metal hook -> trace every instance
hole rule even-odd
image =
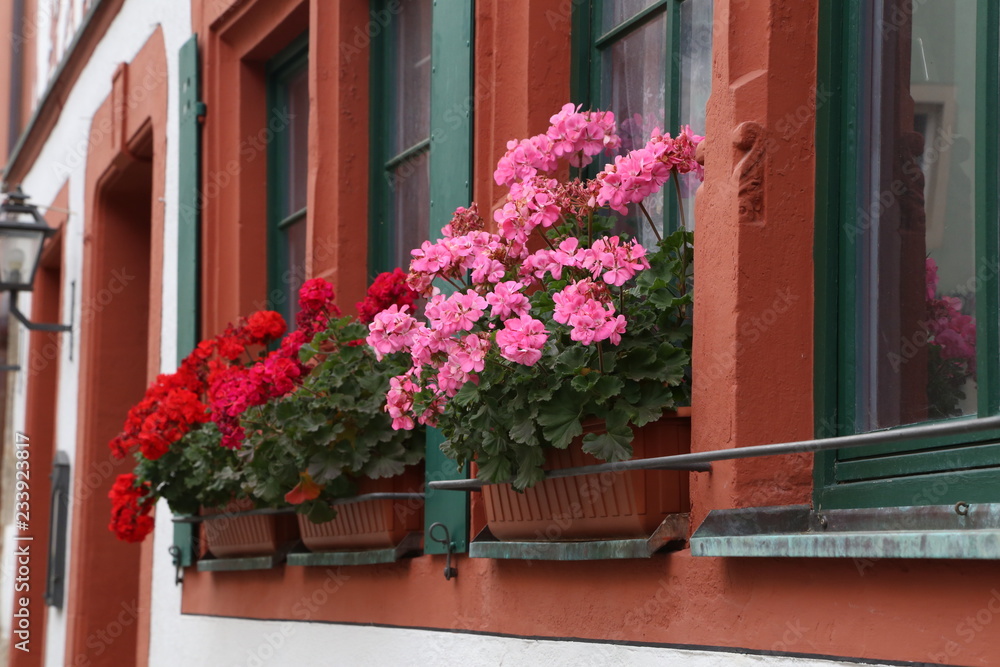
[[[176,569],[175,578],[175,585],[180,585],[183,581],[183,570],[181,554],[182,555],[181,549],[175,545],[171,545],[168,549],[168,553],[172,556],[174,565]]]
[[[447,551],[446,562],[444,570],[444,576],[447,581],[457,576],[457,569],[452,566],[451,558],[455,548],[455,546],[450,537],[450,532],[447,526],[440,522],[436,522],[429,527],[428,532],[430,539],[445,545]],[[444,539],[434,536],[434,530],[439,527],[444,530]]]
[[[970,505],[968,502],[960,501],[955,504],[954,510],[957,514],[961,516],[967,516],[969,511]]]

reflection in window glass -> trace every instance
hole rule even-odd
[[[390,131],[389,154],[383,173],[388,189],[389,238],[385,241],[393,246],[388,258],[391,264],[380,269],[389,270],[398,266],[406,269],[410,260],[410,251],[429,237],[430,184],[429,179],[429,164],[432,0],[406,0],[395,20],[391,81],[395,82],[387,112]]]
[[[659,0],[604,0],[602,10],[601,22],[602,32],[606,32],[626,21],[645,9],[657,3]]]
[[[621,152],[625,152],[644,146],[655,128],[663,129],[665,122],[666,42],[666,13],[661,14],[612,44],[607,50],[603,59],[601,88],[607,103],[603,107],[615,113],[622,142]],[[655,245],[655,237],[638,210],[631,210],[619,226],[619,230],[633,235],[638,232],[641,243],[648,245]],[[654,221],[663,220],[663,191],[646,199],[644,205]]]
[[[713,0],[690,0],[659,3],[648,0],[605,0],[601,3],[600,24],[595,39],[626,22],[633,20],[649,7],[658,5],[625,30],[613,34],[613,39],[604,39],[598,48],[600,57],[600,102],[593,106],[613,110],[618,121],[623,151],[643,147],[655,128],[674,134],[682,124],[690,124],[695,132],[703,135],[705,130],[705,108],[711,88]],[[656,239],[636,206],[618,222],[617,231],[637,235],[644,244],[654,244]],[[700,182],[695,175],[685,175],[679,180],[688,228],[694,228],[694,194]],[[664,191],[643,202],[650,216],[656,222],[664,220]],[[673,93],[678,99],[667,100],[667,81],[674,65],[679,69],[679,90]],[[667,54],[670,21],[679,19],[679,40],[674,42],[675,54]],[[669,182],[666,187],[672,191],[674,184]]]
[[[869,55],[870,73],[861,110],[862,145],[858,187],[862,197],[854,227],[846,231],[858,264],[856,319],[856,426],[861,431],[976,413],[977,392],[975,357],[975,162],[972,147],[976,141],[976,44],[977,3],[960,0],[943,0],[932,3],[902,3],[898,0],[878,0],[866,18],[875,48]],[[899,30],[878,30],[891,15]]]
[[[713,0],[685,0],[681,5],[681,42],[680,49],[681,79],[680,122],[691,126],[695,134],[704,136],[706,132],[706,107],[711,92],[712,76]],[[682,199],[689,229],[694,229],[694,196],[700,181],[694,173],[680,176]]]
[[[391,145],[392,154],[399,154],[429,137],[430,131],[431,32],[432,0],[406,0],[400,7],[400,11],[396,18],[396,52],[394,80],[397,95]]]
[[[390,173],[394,181],[395,199],[394,219],[404,223],[395,225],[395,247],[400,250],[399,264],[404,270],[408,268],[410,258],[409,251],[420,246],[422,242],[428,238],[430,203],[429,153],[425,151],[402,164]]]
[[[308,132],[309,110],[308,72],[305,66],[290,77],[285,85],[287,93],[288,128],[287,157],[289,168],[287,172],[287,199],[285,217],[306,208],[307,175],[308,171]]]

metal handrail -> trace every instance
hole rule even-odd
[[[173,523],[198,523],[226,518],[245,516],[293,514],[297,510],[293,507],[285,507],[283,508],[265,508],[232,512],[221,512],[217,514],[202,516],[179,516],[172,519]],[[329,504],[333,506],[358,502],[392,499],[406,500],[411,499],[424,499],[424,493],[416,492],[379,492],[336,499]]]
[[[1000,415],[982,418],[974,418],[933,423],[851,435],[774,444],[758,445],[600,464],[555,470],[545,471],[545,479],[552,479],[610,472],[622,472],[636,470],[686,470],[698,472],[710,471],[712,462],[727,460],[823,451],[895,443],[915,438],[938,437],[954,435],[968,435],[996,429],[1000,431]],[[477,491],[486,485],[495,483],[479,479],[433,481],[428,483],[429,488],[436,490]]]

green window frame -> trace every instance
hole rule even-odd
[[[817,101],[816,323],[816,371],[815,396],[817,437],[844,435],[864,430],[856,409],[860,389],[857,370],[861,344],[858,340],[859,322],[855,303],[859,293],[858,252],[848,252],[851,231],[862,196],[857,170],[862,156],[865,65],[869,45],[864,36],[866,0],[822,0],[820,7],[819,90],[833,96],[826,102]],[[834,509],[997,502],[1000,496],[1000,432],[987,432],[973,437],[915,438],[903,444],[818,453],[815,466],[814,504],[817,508]],[[975,137],[988,139],[974,142],[975,317],[977,321],[976,363],[978,386],[975,414],[951,419],[969,419],[1000,414],[1000,285],[996,270],[979,271],[978,267],[996,267],[1000,257],[1000,233],[998,229],[998,111],[1000,107],[1000,7],[989,0],[974,0],[976,11],[975,44]]]
[[[296,153],[295,131],[303,126],[289,115],[289,108],[294,103],[292,87],[303,74],[308,75],[308,34],[301,36],[268,62],[266,69],[267,129],[274,134],[267,147],[267,246],[268,300],[271,308],[282,314],[290,328],[294,328],[298,289],[304,280],[305,230],[307,210],[301,194],[293,193],[289,183],[291,177],[306,177],[307,167],[304,171],[300,161],[304,157]],[[293,257],[301,258],[299,262],[293,261]]]
[[[696,105],[704,106],[711,81],[711,57],[713,0],[646,0],[641,3],[630,3],[632,13],[617,15],[614,9],[627,6],[608,0],[586,0],[574,5],[572,33],[571,98],[585,108],[613,109],[611,77],[615,76],[612,64],[616,47],[623,46],[627,39],[663,19],[664,43],[662,119],[655,122],[663,131],[675,133],[682,124],[692,124],[696,132],[703,130],[690,111]],[[672,184],[663,190],[665,201],[662,211],[663,228],[669,232],[677,229],[680,223],[677,193]],[[689,226],[693,226],[693,190],[684,196]],[[618,117],[620,134],[627,134],[627,119]],[[637,136],[647,140],[652,127],[641,127]],[[603,164],[599,162],[591,167],[588,175],[596,172]],[[699,75],[703,79],[700,91],[694,81]],[[707,62],[696,62],[698,55],[707,55]],[[626,136],[622,149],[632,149]]]
[[[368,265],[369,278],[398,266],[406,270],[409,264],[409,247],[401,247],[397,227],[405,222],[397,219],[393,210],[395,196],[389,176],[393,169],[412,160],[426,160],[429,182],[427,204],[428,235],[431,240],[440,238],[440,230],[458,206],[467,206],[471,200],[472,159],[473,37],[473,4],[462,0],[434,0],[431,4],[429,124],[429,134],[395,152],[389,142],[400,105],[392,84],[395,77],[398,29],[396,19],[399,5],[388,0],[371,0],[372,16],[392,16],[388,23],[372,40],[370,66],[371,109]],[[428,528],[437,522],[448,527],[454,553],[468,551],[469,503],[467,495],[426,488],[424,505],[425,523],[424,553],[440,555],[449,551],[445,545],[432,539]],[[428,429],[425,468],[428,481],[466,478],[467,474],[441,452],[442,435],[436,430]]]

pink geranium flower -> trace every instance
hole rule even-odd
[[[501,356],[516,363],[531,366],[541,358],[541,350],[548,338],[548,334],[542,322],[527,315],[505,320],[503,330],[497,332],[496,340]]]

